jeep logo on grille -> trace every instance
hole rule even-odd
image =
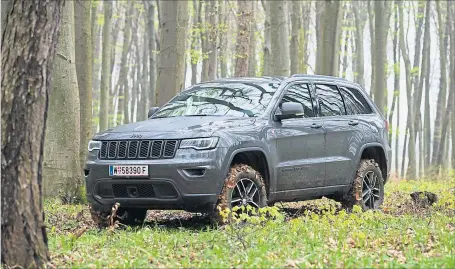
[[[130,137],[133,138],[138,139],[142,138],[142,135],[138,134],[134,134]]]

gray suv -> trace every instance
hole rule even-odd
[[[105,219],[116,202],[120,203],[118,219],[126,224],[144,221],[147,209],[181,209],[192,212],[217,212],[217,209],[242,205],[264,207],[278,201],[295,201],[319,198],[323,196],[333,198],[349,208],[356,204],[365,210],[378,208],[384,200],[384,186],[390,170],[391,150],[388,141],[388,124],[375,105],[359,85],[340,78],[311,75],[294,75],[290,77],[236,78],[215,80],[194,85],[181,92],[162,107],[150,109],[148,120],[119,126],[95,135],[88,145],[89,154],[85,169],[86,190],[95,220]]]

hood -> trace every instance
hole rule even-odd
[[[110,140],[113,139],[129,139],[133,138],[140,139],[174,139],[200,137],[208,137],[213,135],[213,133],[217,131],[228,130],[235,127],[244,126],[250,126],[255,123],[255,118],[243,118],[216,116],[202,116],[198,117],[193,116],[189,117],[175,117],[151,119],[147,120],[118,126],[114,128],[98,134],[94,136],[94,139]]]

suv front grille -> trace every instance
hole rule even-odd
[[[178,140],[135,140],[127,141],[121,140],[123,141],[103,141],[100,149],[99,158],[104,160],[109,159],[113,160],[122,159],[154,159],[173,158],[178,147]]]

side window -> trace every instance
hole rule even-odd
[[[309,88],[307,84],[294,84],[289,87],[280,102],[279,106],[280,110],[281,108],[282,103],[287,102],[294,102],[301,103],[304,109],[304,117],[315,117],[314,113],[312,101],[310,92]]]
[[[346,113],[345,108],[342,97],[339,92],[337,86],[333,85],[323,84],[316,84],[317,94],[319,101],[321,116],[332,116],[345,115]]]
[[[348,115],[361,114],[371,114],[372,110],[370,106],[360,91],[354,88],[346,87],[340,87],[340,90],[343,96],[345,102],[347,113]]]

